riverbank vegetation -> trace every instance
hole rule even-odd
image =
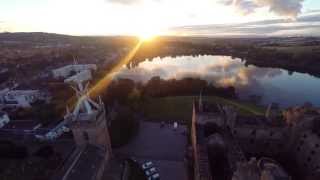
[[[199,95],[200,91],[204,95],[211,95],[218,96],[231,99],[238,99],[234,87],[218,87],[212,84],[207,82],[206,80],[202,80],[198,78],[184,78],[179,80],[175,79],[164,80],[157,76],[151,78],[148,82],[144,84],[139,82],[136,82],[130,79],[118,79],[113,81],[109,86],[105,92],[103,98],[105,103],[112,103],[117,102],[130,104],[140,100],[151,98],[159,97],[180,96],[192,96]]]
[[[141,114],[148,120],[155,121],[163,121],[170,122],[177,121],[180,123],[186,123],[191,120],[193,102],[199,97],[200,93],[203,95],[205,100],[211,103],[219,103],[232,106],[238,109],[240,113],[245,114],[263,115],[265,109],[252,103],[240,101],[237,97],[234,87],[216,87],[203,80],[195,78],[186,78],[179,80],[174,79],[164,80],[159,77],[154,77],[144,84],[128,79],[119,79],[112,82],[104,94],[103,99],[106,104],[119,104],[123,106],[128,106],[136,112],[136,113]]]
[[[187,38],[184,39],[180,38],[163,38],[155,42],[143,44],[134,58],[129,67],[135,66],[146,59],[151,59],[155,57],[190,55],[219,55],[236,57],[245,60],[247,64],[250,64],[262,67],[267,67],[282,68],[294,72],[308,73],[316,76],[320,76],[320,45],[319,41],[315,40],[308,43],[304,42],[291,43],[289,47],[286,43],[282,44],[272,43],[272,39],[270,40],[261,38],[245,39],[240,38],[238,39],[219,39],[209,38],[205,39]],[[278,39],[274,39],[275,40],[282,41]]]

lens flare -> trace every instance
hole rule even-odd
[[[135,55],[139,49],[143,41],[140,40],[130,51],[125,57],[120,60],[118,64],[113,67],[111,71],[107,72],[105,76],[100,80],[91,88],[88,90],[87,95],[89,95],[91,97],[97,97],[97,95],[101,93],[101,91],[107,88],[111,82],[113,78],[113,77],[122,67],[130,62]]]

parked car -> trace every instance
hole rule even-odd
[[[149,179],[147,180],[160,180],[160,176],[159,173],[156,173],[151,176],[147,178]]]
[[[142,169],[145,170],[146,170],[153,167],[153,163],[151,161],[147,161],[149,162],[144,162],[146,163],[142,164]]]
[[[153,167],[145,171],[146,176],[150,176],[156,173],[157,173],[157,171],[155,167]]]

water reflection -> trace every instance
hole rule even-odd
[[[153,76],[159,76],[164,79],[180,79],[186,77],[197,77],[206,80],[219,86],[235,86],[238,94],[243,98],[247,98],[253,95],[262,97],[262,103],[266,104],[272,102],[276,102],[283,106],[301,104],[307,101],[311,102],[316,105],[320,105],[320,98],[317,93],[316,89],[320,89],[320,79],[305,74],[295,73],[289,76],[289,72],[285,70],[273,68],[262,68],[250,65],[246,66],[244,62],[239,59],[233,59],[227,56],[199,56],[195,57],[189,56],[181,56],[173,58],[171,57],[159,58],[155,58],[151,60],[147,60],[141,63],[136,67],[129,69],[125,67],[118,73],[117,77],[125,78],[129,78],[137,81],[146,82]]]

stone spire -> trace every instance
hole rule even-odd
[[[203,106],[202,95],[202,89],[200,92],[199,99],[199,103],[198,101],[199,104],[198,105],[200,106],[198,107],[200,112],[204,111],[203,110]]]

